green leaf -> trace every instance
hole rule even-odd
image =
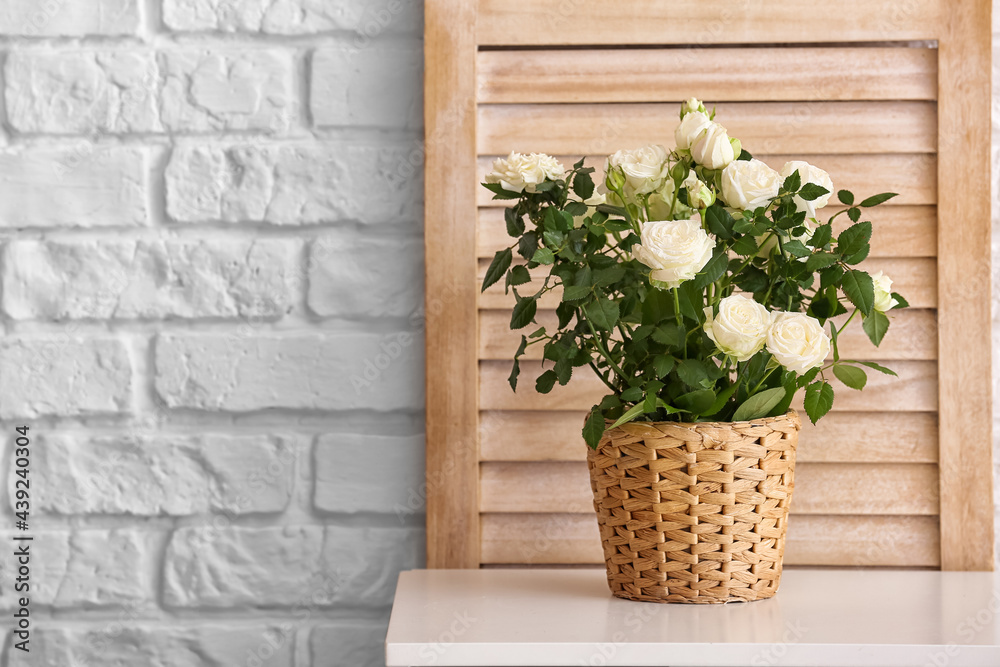
[[[847,190],[842,190],[838,191],[837,195],[840,202],[845,205],[850,206],[853,204],[855,199],[853,193]]]
[[[653,340],[663,345],[670,347],[678,348],[683,346],[686,333],[683,328],[672,322],[664,322],[657,327],[652,333]]]
[[[657,378],[662,378],[669,374],[669,372],[674,368],[674,359],[671,355],[662,354],[660,355],[656,355],[653,359],[653,367]]]
[[[704,362],[696,359],[685,359],[678,364],[677,371],[678,375],[682,382],[691,387],[699,388],[703,387],[703,383],[708,381],[709,377]]]
[[[822,248],[828,243],[829,243],[832,237],[832,225],[827,223],[817,227],[813,235],[808,243],[815,248]]]
[[[539,393],[546,394],[550,392],[554,386],[557,379],[557,376],[554,370],[547,370],[538,377],[536,381],[536,391]]]
[[[519,255],[526,259],[531,260],[533,256],[538,248],[538,239],[537,232],[531,230],[522,235],[518,243],[518,251]]]
[[[541,337],[546,334],[546,327],[541,327],[528,335],[528,339],[533,339]]]
[[[701,289],[716,281],[725,274],[729,259],[728,254],[724,246],[720,246],[712,257],[695,277],[693,286],[697,289]]]
[[[722,206],[717,203],[706,209],[705,214],[706,225],[711,232],[721,239],[728,240],[733,237],[733,230],[734,220],[731,214]]]
[[[910,306],[908,302],[903,296],[896,292],[892,292],[891,297],[897,300],[898,304],[894,306],[893,310],[902,308],[906,308]]]
[[[872,207],[880,204],[892,198],[897,196],[897,193],[882,193],[866,198],[858,206],[865,207]]]
[[[867,382],[867,375],[862,369],[848,365],[838,364],[833,367],[834,375],[845,385],[853,389],[862,390],[865,386]]]
[[[589,414],[582,431],[583,438],[588,446],[595,451],[605,430],[605,421],[603,416],[597,406],[594,406]]]
[[[525,284],[531,281],[531,276],[527,269],[524,265],[514,265],[507,274],[506,285],[511,286],[517,286]]]
[[[622,232],[630,230],[631,226],[623,220],[613,219],[611,220],[607,220],[604,224],[605,229],[612,232]]]
[[[573,192],[583,200],[589,199],[594,194],[595,185],[591,176],[587,173],[582,173],[578,172],[574,178],[573,183]]]
[[[584,309],[587,317],[594,325],[597,329],[609,331],[617,324],[619,317],[619,307],[617,303],[604,297],[599,297],[596,301],[589,304]]]
[[[806,201],[813,201],[824,195],[828,194],[829,190],[822,186],[814,183],[806,183],[801,189],[798,194],[800,198]]]
[[[755,394],[743,402],[737,409],[733,416],[732,421],[748,421],[764,417],[785,397],[786,391],[785,387],[775,387],[777,388],[768,389]]]
[[[729,400],[735,393],[738,389],[740,384],[739,380],[736,381],[717,395],[713,405],[707,410],[702,413],[702,416],[711,416],[716,414],[723,409]]]
[[[850,256],[861,251],[865,246],[869,244],[872,234],[872,223],[867,221],[855,224],[845,230],[838,236],[837,243],[837,251],[844,256]]]
[[[558,319],[558,328],[565,328],[572,319],[576,311],[576,307],[569,303],[563,302],[556,307],[556,312]]]
[[[622,425],[622,424],[630,422],[643,413],[644,407],[644,403],[638,403],[623,414],[610,428],[615,428]]]
[[[749,152],[742,148],[740,155],[736,159],[738,160],[749,161],[753,159],[753,156]]]
[[[494,193],[493,199],[498,200],[503,200],[518,199],[522,196],[522,192],[515,192],[504,189],[500,183],[481,183],[484,187]]]
[[[508,381],[513,391],[516,391],[517,381],[520,372],[519,359],[525,352],[527,344],[527,338],[522,335],[520,344],[514,356],[514,360],[511,372],[508,378]]]
[[[617,262],[608,267],[600,269],[595,272],[594,277],[595,284],[599,286],[607,286],[617,282],[623,278],[625,274],[625,268]]]
[[[814,272],[837,263],[839,256],[831,253],[817,253],[810,256],[809,257],[806,262],[806,267],[809,271]]]
[[[781,188],[784,192],[793,193],[798,191],[801,186],[801,175],[797,169],[784,180]]]
[[[694,415],[699,415],[709,410],[714,404],[716,397],[715,392],[710,389],[701,389],[684,394],[673,400],[674,404],[682,410],[690,413]]]
[[[537,303],[535,297],[520,297],[515,305],[513,309],[510,325],[510,329],[515,330],[523,328],[533,321],[537,308]]]
[[[737,240],[732,246],[733,251],[742,256],[750,256],[757,252],[758,246],[756,240],[753,236],[748,234]]]
[[[813,252],[798,240],[793,239],[783,243],[783,249],[792,256],[798,258],[802,258],[810,256]]]
[[[872,312],[874,301],[874,288],[872,278],[865,272],[858,270],[850,270],[843,277],[841,286],[845,295],[861,312],[867,318]]]
[[[494,284],[504,275],[511,264],[512,260],[512,252],[509,248],[497,252],[494,257],[485,275],[481,291],[485,291],[489,287]]]
[[[833,404],[834,398],[834,391],[832,386],[828,383],[824,381],[818,381],[811,384],[806,387],[804,402],[805,410],[811,421],[814,424],[829,412]]]
[[[629,388],[622,392],[621,396],[621,400],[627,402],[636,402],[642,400],[644,394],[642,386],[635,386]]]
[[[550,249],[543,247],[537,249],[531,259],[535,263],[543,265],[548,265],[554,263],[554,254]]]
[[[515,208],[507,208],[504,212],[505,221],[508,235],[512,237],[518,237],[524,232],[525,228],[523,216],[518,215]]]
[[[848,209],[847,214],[850,219],[854,222],[858,222],[860,218],[861,212],[859,208],[855,207]]]
[[[577,217],[584,216],[587,214],[588,208],[584,203],[576,201],[571,201],[566,203],[565,208],[565,212],[572,216]]]
[[[896,372],[890,369],[875,362],[865,361],[859,361],[855,363],[857,363],[885,374],[893,376],[898,376]]]
[[[560,385],[566,385],[572,376],[572,365],[569,358],[563,357],[557,361],[554,368],[558,381]]]
[[[875,346],[879,346],[890,324],[888,317],[882,312],[875,310],[863,319],[863,329]]]
[[[562,300],[565,301],[576,301],[585,298],[591,294],[592,288],[586,285],[569,285],[564,288]]]

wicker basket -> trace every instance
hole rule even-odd
[[[796,442],[801,422],[793,410],[785,415],[746,422],[720,422],[689,424],[670,422],[631,423],[606,431],[597,449],[589,450],[588,463],[611,592],[616,597],[651,602],[710,603],[757,600],[771,597],[778,590],[793,481]]]

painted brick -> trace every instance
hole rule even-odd
[[[387,623],[365,621],[344,621],[334,625],[314,627],[311,631],[309,642],[313,665],[327,667],[384,667],[385,663],[384,647],[387,631]]]
[[[29,653],[8,649],[8,667],[64,667],[77,666],[180,667],[236,665],[251,667],[293,667],[293,628],[287,621],[234,623],[204,620],[180,625],[122,623],[116,620],[99,622],[87,627],[55,627],[53,622],[34,629]]]
[[[245,412],[275,408],[314,410],[415,410],[422,407],[423,359],[422,337],[406,332],[381,336],[357,333],[255,333],[245,334],[163,334],[157,339],[155,352],[156,392],[167,407],[212,411]]]
[[[186,223],[224,222],[257,222],[278,225],[296,225],[351,221],[366,223],[407,223],[422,219],[422,182],[420,166],[424,155],[417,147],[393,146],[360,146],[337,143],[276,145],[185,146],[174,151],[166,171],[167,213],[174,221]]]
[[[385,606],[391,603],[398,571],[421,566],[424,549],[422,528],[363,528],[328,526],[257,527],[202,527],[180,528],[174,532],[167,548],[163,581],[165,602],[170,606],[179,608],[200,607],[217,608],[271,606],[291,607],[300,610],[339,605]]]
[[[170,28],[177,31],[215,31],[261,33],[285,35],[310,34],[334,30],[348,30],[360,33],[356,42],[359,47],[366,46],[370,38],[386,32],[419,31],[422,3],[409,0],[377,0],[362,3],[349,0],[288,0],[278,3],[267,0],[163,0],[163,22]]]
[[[424,461],[424,440],[422,436],[385,436],[354,434],[327,434],[319,437],[316,444],[314,462],[316,481],[314,495],[315,507],[332,512],[371,512],[394,513],[403,517],[423,508]],[[370,493],[372,489],[380,489],[377,494]]]
[[[36,482],[33,500],[36,511],[64,514],[129,514],[145,516],[198,514],[213,511],[233,515],[283,511],[289,503],[298,448],[292,439],[262,435],[154,435],[88,436],[80,434],[46,435],[39,439],[40,445],[34,450],[33,467]]]
[[[94,608],[150,605],[155,597],[154,574],[154,560],[158,554],[158,536],[151,532],[122,528],[109,530],[43,531],[31,532],[34,539],[30,542],[31,604],[57,608]],[[4,605],[10,605],[15,599],[13,588],[15,561],[9,556],[1,565]],[[14,545],[10,534],[3,534],[5,544]]]
[[[290,90],[293,73],[291,53],[276,50],[228,49],[203,49],[196,51],[170,52],[163,54],[164,83],[161,92],[161,119],[167,130],[182,133],[210,132],[216,130],[253,130],[269,132],[283,132],[298,113]]]
[[[418,239],[374,238],[342,233],[320,237],[310,245],[308,305],[319,316],[385,316],[406,317],[420,310],[423,298],[422,244]]]
[[[351,46],[330,47],[317,50],[312,59],[310,96],[312,116],[316,125],[322,127],[365,126],[404,129],[415,129],[421,127],[422,111],[422,56],[420,44],[390,44],[378,42],[361,49]],[[392,97],[387,99],[386,91],[392,91]]]
[[[34,418],[47,415],[73,416],[78,415],[123,413],[130,409],[131,379],[131,363],[122,341],[114,338],[84,338],[65,335],[30,338],[11,338],[0,341],[0,418]]]
[[[135,33],[139,25],[138,0],[88,0],[84,2],[68,0],[4,0],[0,5],[0,34],[13,36],[46,37],[101,35],[127,35]]]
[[[266,239],[136,241],[103,239],[96,241],[13,241],[3,250],[3,311],[14,319],[114,319],[175,317],[280,318],[291,306],[292,285],[298,281],[300,245],[298,241]]]
[[[147,157],[144,149],[81,143],[65,148],[22,147],[0,151],[0,228],[136,226],[147,224]]]
[[[104,132],[109,133],[148,132],[159,130],[156,103],[156,88],[158,84],[158,72],[154,55],[150,52],[74,50],[55,53],[11,53],[6,60],[4,71],[8,118],[12,127],[19,132],[61,134]]]

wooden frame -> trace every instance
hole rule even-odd
[[[612,3],[601,0],[425,0],[426,265],[427,437],[427,554],[429,567],[478,567],[482,564],[480,513],[479,325],[475,210],[479,196],[477,180],[477,97],[484,90],[475,73],[480,47],[581,45],[741,45],[803,42],[854,43],[932,40],[937,42],[936,130],[937,134],[937,220],[946,222],[936,240],[937,376],[940,566],[949,570],[986,570],[994,568],[991,444],[990,225],[990,4],[988,0],[913,0],[909,2],[858,0],[824,4],[805,0],[718,0]]]

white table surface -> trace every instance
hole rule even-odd
[[[401,573],[386,641],[387,667],[560,666],[773,666],[984,667],[1000,667],[1000,578],[993,573],[844,569],[788,569],[783,573],[780,591],[770,600],[722,605],[690,605],[631,602],[610,597],[603,569],[490,569],[482,570],[428,570]]]

